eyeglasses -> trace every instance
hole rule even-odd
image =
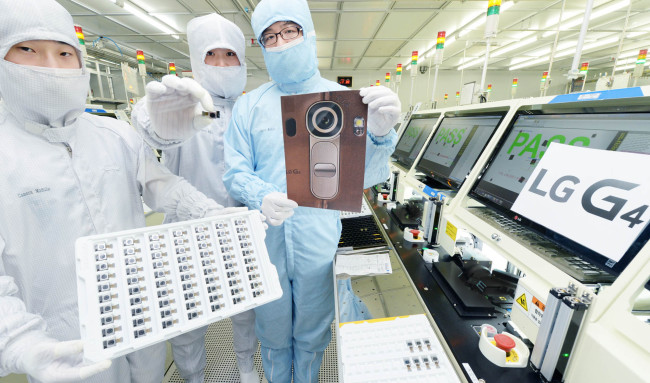
[[[297,38],[302,30],[302,28],[298,26],[290,26],[283,29],[277,33],[269,33],[263,34],[260,40],[262,46],[265,47],[273,45],[277,43],[278,39],[277,35],[280,35],[284,41],[289,41]]]

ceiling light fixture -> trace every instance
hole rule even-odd
[[[636,63],[632,63],[634,64],[618,67],[614,70],[617,71],[623,71],[630,70],[634,69],[637,65]],[[644,64],[644,67],[646,67],[650,66],[650,61],[649,61]],[[635,62],[637,61],[635,60],[634,60]]]
[[[147,23],[163,32],[171,35],[175,39],[179,39],[180,37],[177,32],[168,26],[161,22],[157,20],[146,12],[141,9],[140,8],[125,1],[123,7],[126,11],[136,16]]]
[[[512,43],[494,50],[495,51],[491,52],[491,56],[498,56],[512,51],[532,43],[536,42],[538,38],[537,36],[533,36],[533,37],[522,40],[518,42]]]
[[[480,57],[472,60],[458,67],[457,70],[461,70],[480,64],[484,62],[484,57]]]
[[[602,6],[592,12],[590,16],[590,21],[611,13],[627,6],[630,4],[630,0],[624,0],[614,4],[607,6]],[[560,26],[560,31],[564,31],[581,24],[583,20],[580,16],[575,18],[566,22]],[[554,35],[556,31],[546,31],[542,36],[544,38]]]
[[[509,52],[537,41],[537,36],[533,36],[533,37],[519,41],[515,43],[512,43],[497,49],[493,51],[491,55],[492,57]],[[484,62],[484,54],[478,58],[474,59],[468,59],[472,61],[467,62],[463,62],[456,70],[462,70],[480,64]]]
[[[549,56],[539,58],[509,67],[510,72],[511,71],[543,63],[548,62],[550,58]]]
[[[597,49],[604,49],[605,45],[614,43],[614,42],[618,41],[618,37],[614,36],[609,38],[600,40],[583,46],[583,52],[590,50]],[[519,64],[509,67],[510,71],[539,64],[550,60],[550,55],[542,58],[536,59]],[[565,57],[575,53],[575,44],[574,46],[561,51],[557,52],[553,60]]]

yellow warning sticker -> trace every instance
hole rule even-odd
[[[452,224],[448,221],[447,222],[445,232],[451,239],[455,241],[456,240],[457,232],[457,228]]]
[[[520,297],[516,299],[516,302],[526,311],[528,311],[527,304],[526,296],[525,293],[520,296]]]

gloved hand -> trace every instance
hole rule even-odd
[[[294,214],[293,208],[294,209],[299,206],[295,201],[288,199],[286,193],[272,192],[267,195],[263,198],[261,208],[262,214],[266,217],[269,224],[277,227]]]
[[[368,105],[368,130],[376,136],[386,136],[397,122],[401,111],[401,104],[396,93],[389,89],[383,86],[374,86],[360,89],[360,95],[362,98],[362,102]]]
[[[83,363],[83,342],[79,340],[60,342],[53,339],[41,336],[28,336],[28,341],[23,339],[19,344],[10,343],[4,353],[18,356],[15,361],[16,369],[40,381],[51,383],[60,382],[72,382],[82,380],[110,368],[111,361],[107,360],[96,363]]]
[[[146,87],[147,107],[153,129],[160,138],[167,140],[185,140],[191,137],[197,131],[212,123],[210,119],[201,115],[200,103],[205,111],[215,111],[211,95],[194,80],[190,78],[180,78],[174,75],[165,75],[161,82],[149,82]]]

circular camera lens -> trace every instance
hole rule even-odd
[[[326,134],[330,132],[334,128],[335,128],[338,122],[338,118],[333,109],[329,107],[321,107],[313,114],[312,121],[315,129],[321,133]]]
[[[327,130],[331,127],[333,120],[334,122],[335,117],[330,110],[322,110],[317,113],[315,117],[316,125],[322,130]]]
[[[343,117],[341,107],[335,103],[328,101],[322,101],[314,104],[309,108],[307,115],[307,127],[311,134],[318,137],[334,137],[338,135],[342,127]]]

